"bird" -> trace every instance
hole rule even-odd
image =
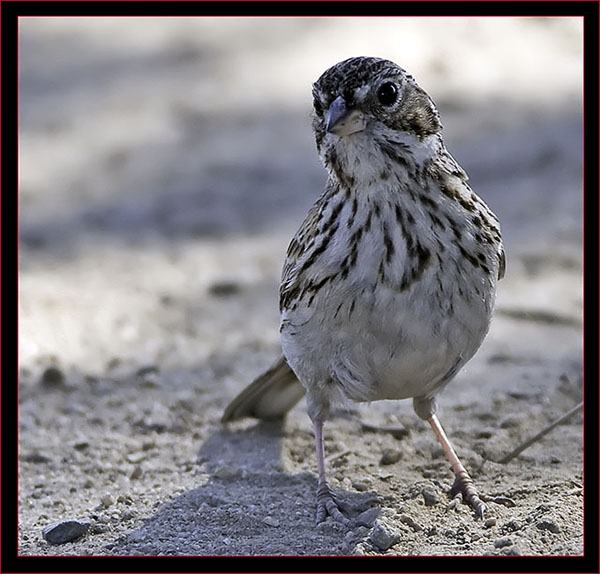
[[[221,419],[225,423],[248,416],[265,420],[281,419],[304,396],[314,431],[318,475],[316,520],[322,523],[328,516],[349,527],[353,521],[341,511],[326,476],[323,439],[324,425],[335,406],[356,402],[412,398],[415,414],[429,423],[445,453],[455,478],[450,494],[460,495],[479,519],[487,509],[437,417],[437,396],[475,354],[488,333],[495,302],[497,283],[504,276],[506,260],[498,218],[468,184],[468,176],[444,145],[440,115],[432,99],[403,68],[388,59],[361,56],[349,58],[328,68],[312,86],[313,105],[312,122],[317,151],[328,174],[326,185],[288,245],[280,283],[280,337],[283,356],[230,402]]]

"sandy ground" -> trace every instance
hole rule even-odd
[[[578,555],[583,553],[583,427],[580,413],[506,465],[495,461],[582,400],[582,204],[581,23],[574,19],[397,19],[320,19],[22,20],[20,54],[20,220],[19,553],[26,555],[122,555],[223,554]],[[314,517],[316,474],[311,427],[302,402],[281,425],[243,421],[224,429],[218,419],[228,401],[278,356],[278,279],[287,242],[325,182],[309,130],[310,85],[328,65],[357,54],[386,56],[406,67],[431,94],[441,110],[448,147],[471,176],[471,184],[501,218],[507,253],[507,273],[500,285],[494,323],[480,352],[440,397],[441,419],[481,492],[491,498],[486,519],[478,522],[464,504],[448,508],[452,475],[431,431],[413,414],[410,401],[368,404],[332,419],[326,427],[326,453],[331,482],[348,513],[366,524],[349,530],[329,520],[317,526]],[[74,541],[53,546],[42,537],[43,528],[66,519],[84,521],[88,532]],[[397,431],[368,430],[365,424]]]

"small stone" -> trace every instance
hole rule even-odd
[[[397,462],[401,459],[403,455],[402,451],[394,449],[387,449],[383,451],[383,452],[379,462],[382,465],[389,465],[393,464]]]
[[[132,472],[130,476],[130,479],[135,480],[141,478],[141,477],[143,473],[141,465],[137,465]]]
[[[90,526],[89,522],[74,520],[67,520],[55,523],[43,529],[42,534],[44,538],[48,543],[58,545],[73,541],[87,533]]]
[[[141,378],[145,377],[147,375],[154,374],[154,375],[159,373],[159,369],[157,366],[153,365],[148,365],[146,366],[141,367],[135,372],[136,377]]]
[[[400,521],[410,527],[414,532],[418,532],[422,530],[422,529],[421,525],[416,522],[415,522],[413,518],[403,513],[400,517]]]
[[[160,382],[159,371],[158,367],[152,365],[139,368],[136,372],[136,377],[140,385],[144,388],[156,388],[160,386]]]
[[[560,531],[560,527],[555,522],[546,520],[545,521],[541,521],[536,524],[536,527],[541,530],[545,530],[554,533],[559,533]]]
[[[278,527],[280,523],[276,518],[270,516],[266,516],[263,520],[263,522],[269,526],[274,527]]]
[[[216,297],[230,297],[238,294],[241,292],[241,288],[240,284],[234,281],[229,281],[225,280],[213,283],[208,289],[209,294]]]
[[[495,540],[494,543],[495,548],[501,548],[509,546],[510,546],[514,543],[510,537],[502,537]]]
[[[127,454],[126,460],[132,464],[137,464],[147,458],[147,454],[141,451],[139,452],[135,452],[128,455]]]
[[[113,357],[107,362],[106,366],[106,370],[114,370],[120,366],[123,362],[121,358],[119,357]]]
[[[23,462],[28,462],[36,464],[42,464],[50,462],[51,460],[50,458],[42,454],[33,452],[22,457]]]
[[[431,485],[427,485],[422,489],[421,493],[423,497],[426,506],[432,506],[437,504],[440,502],[437,490]]]
[[[515,416],[508,416],[502,421],[501,421],[499,426],[504,429],[518,427],[520,424],[519,418]]]
[[[495,518],[489,518],[485,520],[484,525],[485,528],[490,528],[496,525],[497,523],[497,519]]]
[[[221,466],[216,469],[214,473],[214,477],[221,479],[229,479],[234,477],[237,473],[236,469],[232,468],[228,466]]]
[[[168,426],[168,422],[166,418],[161,419],[159,418],[144,418],[135,422],[134,425],[142,430],[142,432],[150,433],[151,432],[155,432],[159,434],[163,433],[167,430]]]
[[[363,482],[358,482],[358,481],[352,483],[352,487],[356,490],[362,492],[366,491],[369,489],[369,485],[367,483]]]
[[[136,512],[133,510],[128,510],[123,513],[122,512],[121,517],[120,516],[121,521],[127,521],[132,519],[136,517]]]
[[[381,551],[386,551],[400,540],[400,534],[387,524],[378,520],[370,533],[368,539],[373,546]]]
[[[108,493],[101,498],[101,502],[104,507],[106,508],[114,504],[114,500],[111,495]]]
[[[516,503],[511,499],[507,497],[503,496],[498,496],[492,499],[492,501],[496,504],[500,504],[509,507],[516,507]]]
[[[101,534],[106,532],[111,528],[106,524],[98,523],[91,525],[90,532],[92,534]]]
[[[521,523],[518,521],[513,519],[503,525],[503,530],[507,532],[515,532],[521,529],[522,527]]]
[[[40,380],[40,384],[44,387],[48,389],[54,389],[59,388],[64,386],[65,382],[65,375],[58,367],[52,366],[45,369],[42,375]]]
[[[371,527],[374,523],[381,511],[381,509],[377,507],[373,507],[368,509],[364,511],[355,518],[355,523],[362,526]]]

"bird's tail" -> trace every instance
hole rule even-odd
[[[221,419],[223,423],[246,417],[252,417],[264,420],[274,420],[283,418],[288,411],[304,396],[305,390],[282,356],[271,368],[257,378],[237,396],[231,402],[225,410]]]

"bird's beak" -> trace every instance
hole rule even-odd
[[[331,103],[327,112],[327,122],[326,126],[327,132],[340,136],[346,136],[364,130],[366,124],[366,120],[364,114],[358,110],[346,107],[346,103],[343,97],[340,96]]]

